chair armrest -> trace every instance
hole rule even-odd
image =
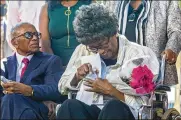
[[[78,91],[80,90],[76,88],[68,88],[68,99],[75,99]]]
[[[155,90],[157,92],[164,92],[171,91],[170,87],[165,85],[158,85]]]

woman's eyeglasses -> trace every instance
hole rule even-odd
[[[13,40],[19,37],[23,36],[27,39],[32,39],[34,35],[39,39],[41,38],[41,33],[37,32],[26,32],[18,36],[13,38],[12,40]]]
[[[90,52],[96,53],[100,50],[103,50],[108,48],[109,47],[108,43],[109,45],[109,40],[111,39],[106,40],[106,41],[101,43],[99,46],[100,47],[92,47],[86,46],[86,49]]]

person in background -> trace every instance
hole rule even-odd
[[[134,0],[126,1],[128,0],[125,0],[121,1],[114,1],[116,5],[114,10],[119,19],[118,24],[119,22],[119,30],[120,34],[125,35],[130,41],[138,43],[138,44],[146,46],[152,49],[156,54],[159,60],[163,54],[166,54],[166,62],[165,75],[164,84],[169,85],[174,85],[178,83],[176,68],[175,64],[178,53],[181,49],[181,10],[180,10],[178,5],[178,1],[158,1],[136,0],[132,1]]]
[[[7,15],[7,40],[10,47],[9,49],[12,49],[11,54],[10,52],[10,56],[13,52],[13,49],[14,49],[12,45],[11,46],[11,41],[10,37],[11,29],[19,23],[22,22],[28,22],[34,25],[37,30],[39,31],[39,17],[41,8],[45,3],[45,1],[44,0],[40,1],[25,1],[17,0],[15,1],[9,1]]]
[[[11,35],[11,42],[16,50],[15,54],[1,60],[1,70],[0,75],[8,79],[8,80],[1,79],[0,93],[1,99],[0,97],[1,109],[1,119],[50,119],[55,118],[55,114],[54,110],[55,110],[56,103],[62,102],[66,97],[61,96],[58,90],[58,81],[63,73],[61,60],[58,56],[46,54],[39,51],[40,46],[39,45],[39,40],[41,37],[41,35],[32,24],[28,23],[21,23],[12,28]],[[49,104],[43,103],[50,101]]]
[[[180,112],[181,112],[181,96],[180,98],[181,94],[181,51],[180,51],[178,56],[177,59],[176,65],[177,69],[178,79],[178,83],[176,87],[175,100],[176,98],[175,102],[174,107],[175,108]]]
[[[0,6],[1,14],[0,13],[1,17],[1,39],[0,37],[1,41],[0,43],[1,49],[1,57],[0,55],[1,58],[0,59],[4,58],[6,54],[5,55],[5,51],[8,52],[5,50],[7,45],[6,38],[6,25],[7,27],[6,22],[6,17],[7,9],[7,5],[5,0],[1,0],[0,2]]]
[[[42,7],[41,13],[40,16],[40,25],[39,23],[40,32],[42,33],[41,48],[42,46],[41,51],[57,55],[63,60],[63,66],[65,66],[66,67],[69,60],[73,52],[78,44],[79,44],[76,39],[75,36],[72,24],[72,22],[75,16],[75,11],[82,5],[87,5],[91,3],[93,1],[91,0],[67,0],[69,1],[63,0],[52,0],[54,1],[50,1]]]

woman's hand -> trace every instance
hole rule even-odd
[[[107,95],[112,95],[112,92],[113,88],[112,84],[107,81],[109,80],[98,78],[95,80],[86,80],[84,84],[85,85],[92,88],[86,89],[86,91],[100,93]]]
[[[166,57],[166,61],[170,64],[174,64],[175,63],[177,58],[177,54],[170,49],[166,49],[166,50],[162,52],[162,55],[164,55],[165,53]]]
[[[87,64],[84,64],[80,67],[77,69],[76,75],[76,79],[79,80],[83,79],[88,73],[89,75],[89,72],[92,72],[92,65],[89,63],[85,63]]]
[[[86,90],[86,91],[100,93],[105,95],[109,95],[123,101],[125,101],[124,95],[125,94],[121,92],[114,87],[113,87],[111,83],[109,83],[107,79],[96,78],[98,79],[94,80],[86,80],[84,84],[85,85],[91,88],[87,89]]]
[[[88,72],[92,72],[92,67],[90,63],[86,63],[84,64],[78,68],[74,78],[71,82],[70,84],[73,86],[77,86],[77,85],[80,81],[81,80],[88,74],[90,73]]]

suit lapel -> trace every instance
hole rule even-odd
[[[24,82],[29,75],[40,65],[43,60],[42,56],[41,58],[42,54],[41,52],[36,52],[38,53],[35,53],[30,61],[30,62],[21,80],[20,80],[23,84]]]
[[[16,77],[17,67],[17,61],[15,53],[14,55],[7,58],[7,67],[8,75],[8,79],[15,81],[16,81]]]

